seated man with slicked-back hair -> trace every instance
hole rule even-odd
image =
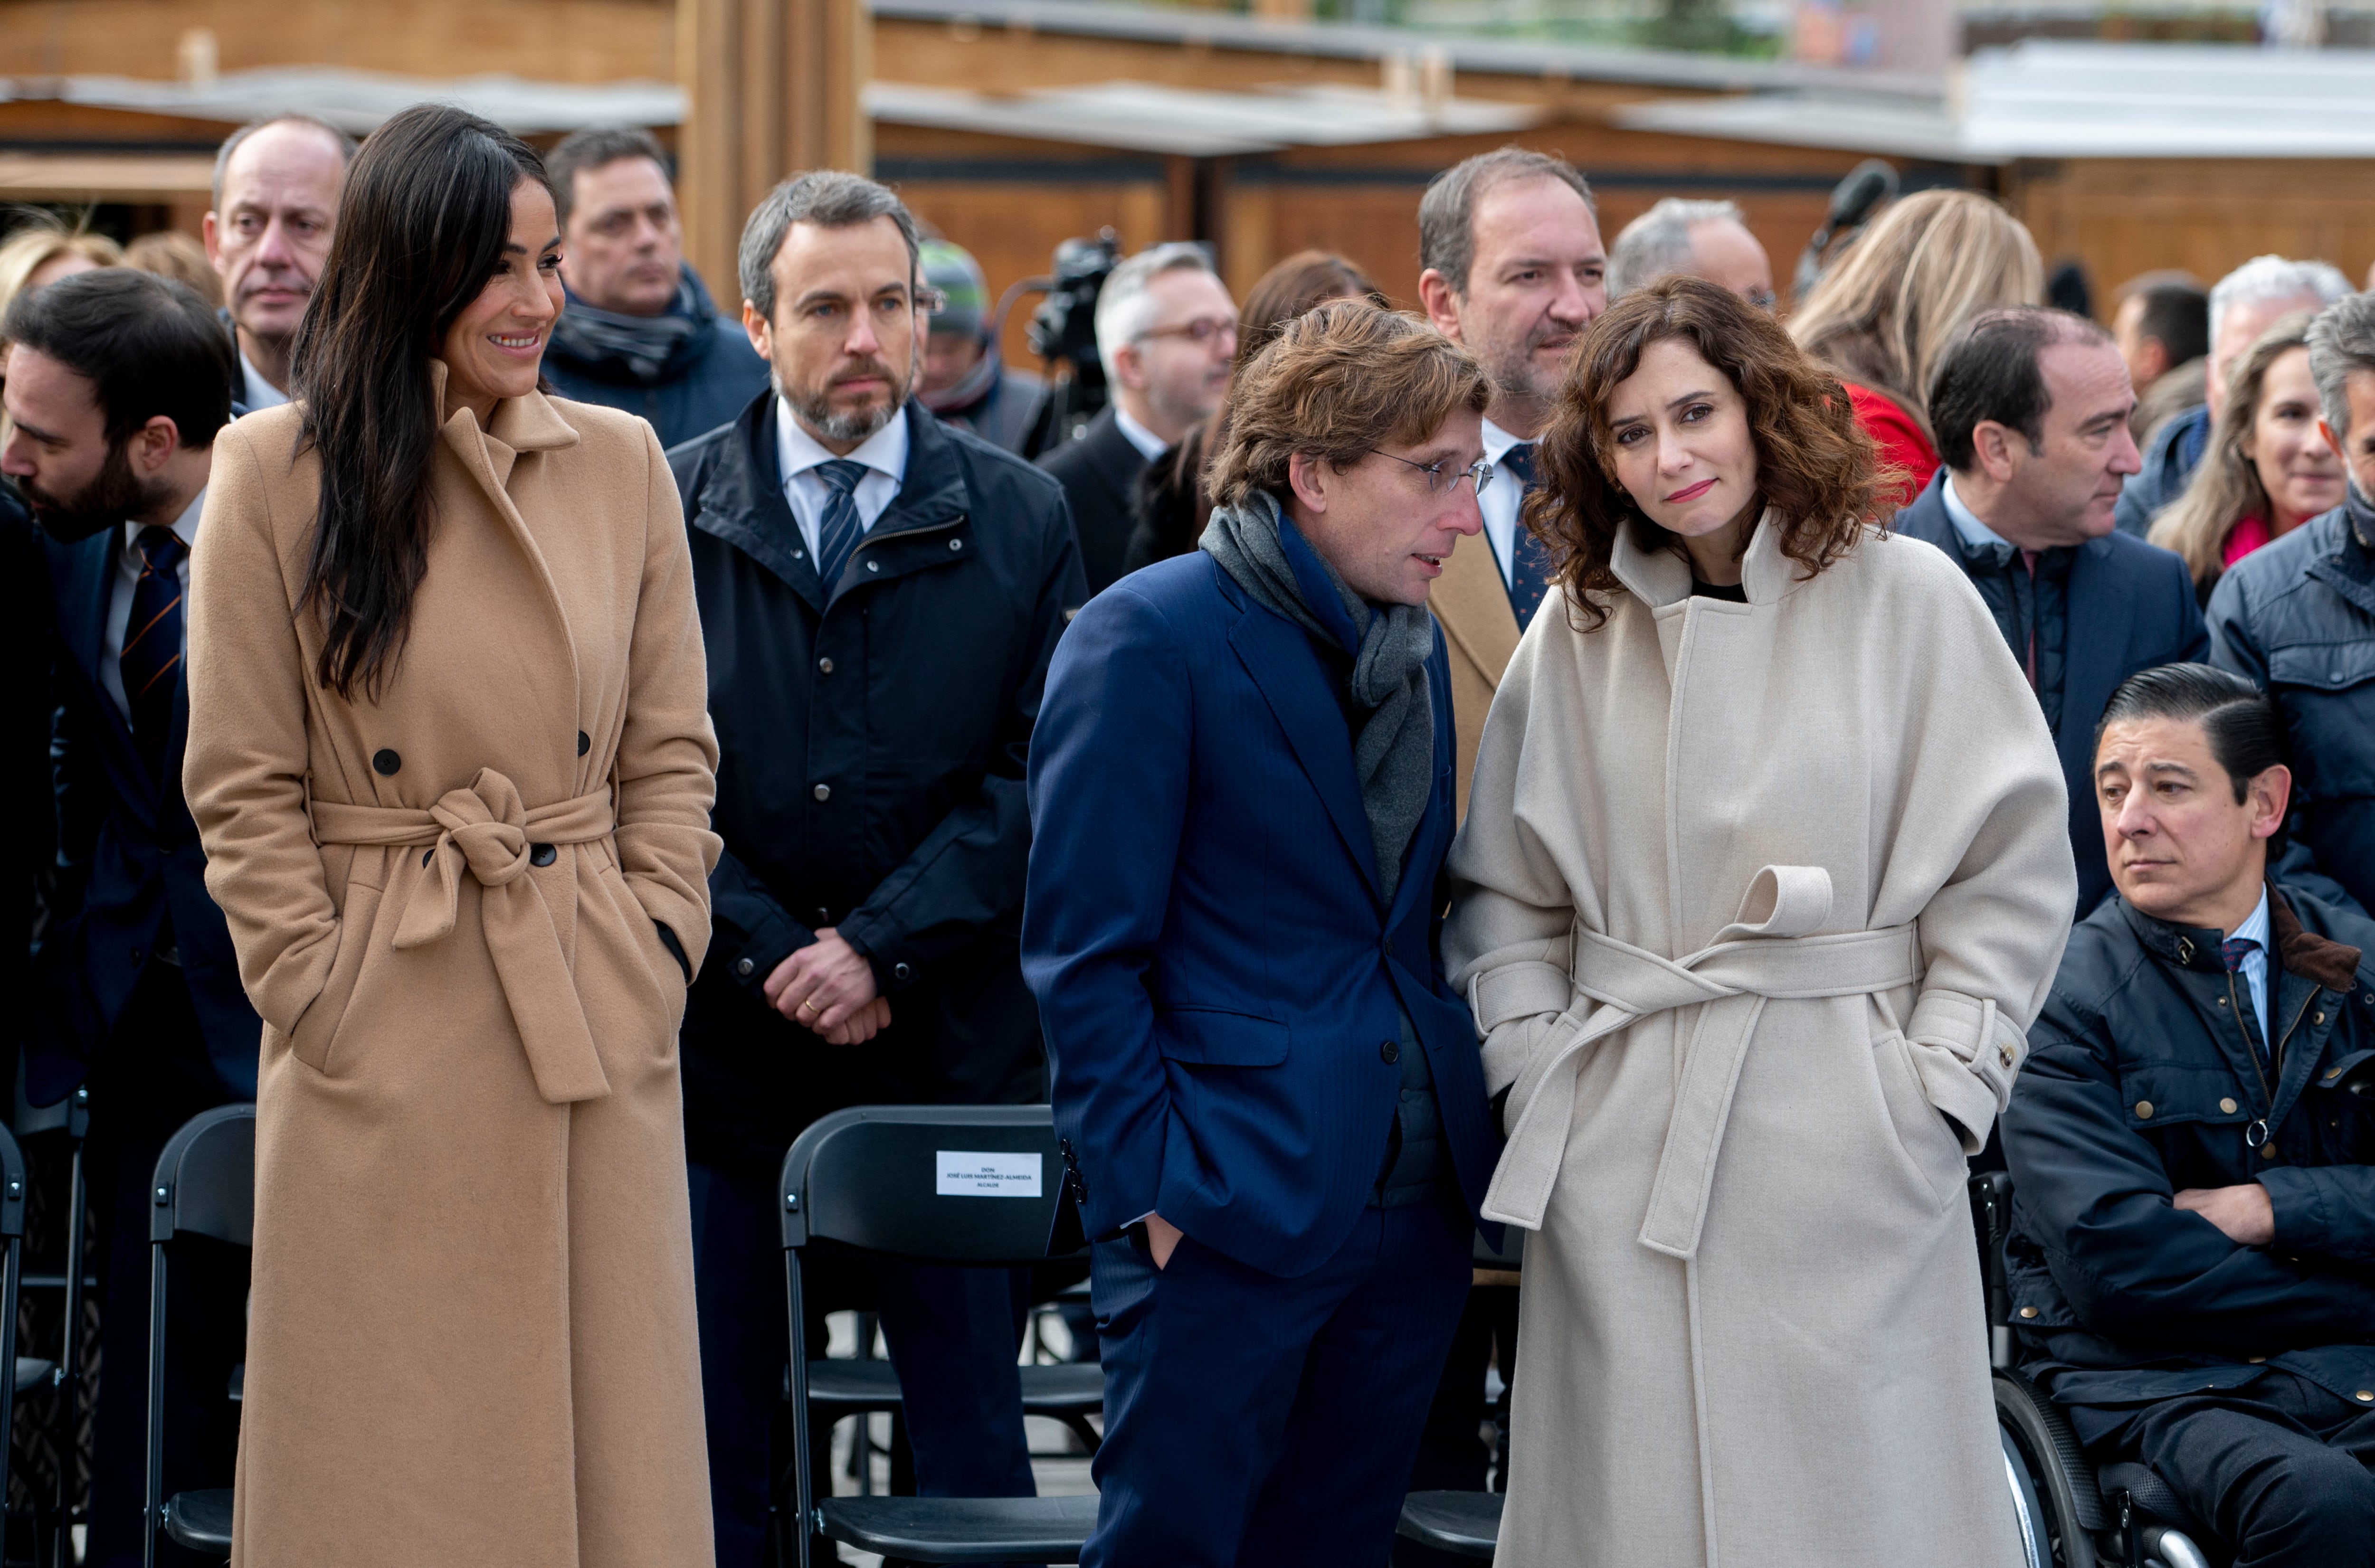
[[[2360,1091],[2375,1074],[2375,921],[2322,900],[2271,868],[2270,846],[2283,835],[2291,785],[2282,716],[2249,680],[2192,663],[2143,671],[2114,692],[2097,733],[2093,793],[2119,893],[2076,926],[2001,1126],[2016,1211],[2010,1257],[2014,1319],[2026,1369],[2062,1406],[2095,1463],[2142,1462],[2245,1568],[2367,1568],[2375,1563],[2375,1106]]]

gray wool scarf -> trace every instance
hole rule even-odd
[[[1314,550],[1311,557],[1332,587],[1357,640],[1347,693],[1355,725],[1353,754],[1356,776],[1370,828],[1384,902],[1391,907],[1406,851],[1426,806],[1433,781],[1434,717],[1425,665],[1435,636],[1425,606],[1371,607]],[[1314,610],[1284,551],[1277,500],[1267,491],[1254,490],[1237,506],[1215,506],[1199,545],[1254,599],[1329,646],[1341,646],[1341,635]]]

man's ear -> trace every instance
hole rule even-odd
[[[1144,372],[1144,358],[1142,346],[1138,341],[1122,344],[1114,354],[1115,379],[1120,385],[1133,390],[1143,391],[1147,385],[1147,378]]]
[[[202,243],[210,265],[220,268],[218,214],[210,210],[204,214],[201,224]]]
[[[181,447],[177,426],[170,417],[160,415],[152,418],[128,437],[127,453],[134,469],[144,476],[156,474]]]
[[[2143,338],[2138,350],[2142,371],[2136,390],[2140,391],[2167,372],[2171,367],[2169,351],[2167,345],[2156,336]]]
[[[2246,803],[2251,812],[2250,831],[2253,838],[2263,840],[2272,837],[2284,824],[2288,808],[2292,780],[2289,768],[2280,764],[2266,769],[2248,782],[2246,792]]]
[[[1328,509],[1329,475],[1323,461],[1313,454],[1297,453],[1291,455],[1288,474],[1290,489],[1294,498],[1306,511],[1317,514],[1325,513]]]
[[[1457,295],[1439,270],[1429,268],[1423,271],[1419,280],[1419,291],[1422,304],[1432,324],[1440,332],[1456,342],[1460,341]]]
[[[1973,427],[1972,435],[1975,464],[1987,477],[1998,484],[2007,482],[2016,471],[2019,462],[2012,448],[2016,442],[2025,453],[2026,448],[2026,438],[2009,427],[1993,420],[1981,420]]]
[[[759,356],[772,364],[772,331],[770,323],[758,310],[752,302],[746,299],[742,304],[742,322],[749,340]]]

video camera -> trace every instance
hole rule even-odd
[[[1107,226],[1094,237],[1066,239],[1056,250],[1050,277],[1027,281],[1019,288],[1043,289],[1046,296],[1034,312],[1028,331],[1028,344],[1051,367],[1050,388],[1023,454],[1028,456],[1060,446],[1105,407],[1109,396],[1094,328],[1095,305],[1102,287],[1122,257],[1117,232]]]

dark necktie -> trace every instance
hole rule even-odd
[[[2230,975],[2244,976],[2244,961],[2251,954],[2260,950],[2262,944],[2251,938],[2236,937],[2222,940],[2220,948],[2226,969]],[[2249,977],[2245,977],[2242,991],[2245,999],[2250,996]],[[2267,1050],[2266,1043],[2263,1040],[2258,1043],[2263,1059]],[[2257,1010],[2255,1003],[2252,1008],[2255,1020]]]
[[[179,570],[188,548],[170,528],[152,525],[141,528],[136,542],[143,563],[134,591],[119,666],[136,743],[153,772],[162,769],[183,654],[183,590]]]
[[[1548,552],[1524,524],[1522,513],[1523,494],[1536,488],[1533,444],[1524,442],[1508,448],[1495,466],[1497,475],[1517,485],[1520,491],[1520,516],[1513,542],[1508,584],[1509,598],[1521,631],[1527,628],[1543,600],[1552,579]]]
[[[865,465],[846,460],[831,460],[816,466],[815,471],[827,487],[828,496],[819,526],[818,568],[826,593],[829,597],[864,533],[853,491],[868,471]]]

